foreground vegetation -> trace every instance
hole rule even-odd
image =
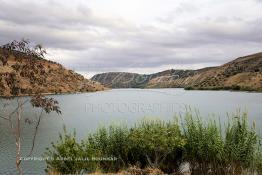
[[[243,174],[262,174],[262,153],[259,136],[255,130],[255,123],[251,128],[248,123],[246,114],[237,114],[229,118],[228,123],[222,126],[215,120],[211,120],[204,122],[198,114],[194,115],[189,111],[183,117],[184,119],[165,122],[158,120],[150,121],[144,120],[130,128],[123,126],[111,126],[107,128],[103,127],[99,129],[94,133],[89,135],[87,139],[77,142],[75,134],[68,134],[65,129],[64,135],[60,135],[60,139],[57,143],[52,144],[52,148],[48,149],[45,155],[54,158],[47,161],[48,169],[57,171],[63,173],[97,172],[110,173],[120,172],[123,170],[130,170],[130,167],[135,167],[143,169],[154,168],[166,173],[181,173],[183,163],[188,162],[190,166],[190,170],[192,174],[234,174],[238,175]],[[67,158],[67,160],[62,160],[62,158]]]

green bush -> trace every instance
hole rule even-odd
[[[113,157],[118,159],[114,161],[98,161],[97,163],[100,168],[101,166],[104,171],[116,171],[123,167],[126,167],[129,160],[128,156],[129,152],[129,139],[128,141],[129,131],[127,127],[110,126],[107,130],[105,127],[99,129],[93,134],[89,135],[87,140],[83,142],[83,146],[84,145],[86,149],[90,149],[95,154],[99,157]]]
[[[131,130],[129,138],[131,143],[131,150],[136,158],[136,160],[142,160],[145,162],[144,167],[149,166],[157,168],[162,167],[160,168],[167,169],[174,168],[175,163],[173,163],[173,167],[168,167],[166,160],[173,161],[171,162],[176,162],[177,154],[183,148],[186,143],[186,141],[182,135],[179,125],[175,122],[165,122],[158,120],[154,121],[142,121]]]
[[[77,142],[75,132],[72,134],[68,134],[64,126],[64,134],[59,134],[59,139],[56,144],[52,143],[52,149],[47,148],[47,150],[44,155],[45,156],[51,158],[46,161],[47,163],[47,171],[51,169],[60,172],[64,174],[75,173],[79,173],[83,170],[87,171],[92,172],[97,168],[97,166],[96,162],[93,162],[88,160],[84,160],[84,159],[89,158],[94,155],[91,149],[87,149],[81,144]]]
[[[88,140],[85,142],[85,146],[91,148],[102,156],[116,157],[118,159],[115,161],[100,161],[99,166],[102,170],[106,172],[111,171],[115,172],[123,168],[126,168],[130,165],[134,165],[138,164],[142,167],[150,166],[159,167],[164,165],[165,160],[171,153],[175,154],[177,150],[183,147],[185,143],[179,128],[178,124],[173,122],[154,121],[150,121],[144,120],[132,128],[123,127],[111,126],[107,129],[103,127],[99,129],[96,133],[89,135]]]

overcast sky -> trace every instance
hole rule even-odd
[[[194,69],[209,66],[220,65],[237,57],[262,51],[262,1],[258,0],[40,0],[18,0],[14,1],[8,0],[0,0],[0,44],[16,39],[27,38],[34,42],[42,44],[47,48],[48,52],[47,58],[58,62],[67,67],[90,77],[95,73],[114,71],[123,71],[143,73],[150,73],[172,68],[177,69]]]

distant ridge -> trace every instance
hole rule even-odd
[[[139,74],[120,72],[113,72],[98,74],[92,77],[91,80],[100,82],[106,86],[112,88],[183,88],[188,89],[211,90],[218,90],[222,89],[229,90],[261,91],[262,91],[262,53],[256,53],[256,54],[240,57],[232,61],[220,66],[214,67],[209,67],[201,69],[195,70],[176,70],[172,69],[152,74]]]

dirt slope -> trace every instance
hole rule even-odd
[[[0,96],[4,96],[23,95],[39,93],[63,93],[86,92],[99,91],[106,89],[100,83],[89,80],[84,78],[83,76],[65,68],[61,65],[44,59],[25,59],[18,61],[12,56],[9,56],[7,65],[3,66],[2,62],[0,60]],[[0,55],[1,57],[1,50]]]

